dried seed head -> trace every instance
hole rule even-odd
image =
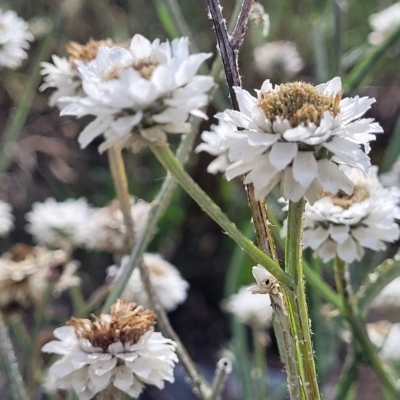
[[[118,342],[131,345],[137,343],[142,335],[153,328],[156,319],[156,315],[154,311],[145,309],[141,306],[137,306],[136,303],[128,302],[123,299],[119,299],[111,308],[110,314],[103,314],[99,317],[92,315],[93,321],[86,319],[71,318],[66,325],[74,326],[76,337],[86,339],[95,347],[101,348],[106,352],[111,344]]]
[[[294,82],[281,85],[276,91],[260,92],[258,99],[258,106],[262,109],[269,120],[273,121],[279,118],[288,120],[292,127],[296,127],[302,123],[308,125],[312,123],[318,126],[326,111],[330,112],[335,117],[340,111],[340,107],[341,93],[331,96],[321,93],[317,88],[310,84],[302,82]]]

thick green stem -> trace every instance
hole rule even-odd
[[[397,387],[394,379],[392,376],[390,371],[385,368],[377,354],[376,350],[371,342],[363,324],[358,316],[353,302],[348,280],[347,277],[347,264],[336,256],[334,263],[334,269],[335,281],[339,295],[340,295],[343,303],[343,315],[348,321],[352,330],[354,339],[356,340],[362,349],[363,354],[376,374],[385,390],[396,398],[400,398],[400,388]]]
[[[296,339],[296,345],[298,353],[298,358],[299,370],[302,381],[304,394],[306,399],[315,400],[320,399],[320,394],[319,390],[314,356],[311,337],[310,326],[303,276],[302,253],[301,241],[303,212],[305,202],[302,198],[298,203],[289,202],[288,231],[285,252],[285,256],[286,272],[290,274],[294,279],[296,287],[295,292],[287,291],[288,308],[290,317],[292,323],[293,335]]]
[[[157,158],[164,167],[176,180],[183,188],[210,217],[221,226],[232,239],[258,263],[262,265],[284,286],[288,288],[293,288],[293,279],[281,269],[271,258],[266,255],[247,238],[245,237],[212,200],[193,180],[186,172],[168,147],[162,147],[151,145],[150,147]]]

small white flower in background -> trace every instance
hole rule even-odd
[[[383,288],[379,294],[375,297],[371,304],[371,308],[384,308],[388,307],[389,308],[393,307],[400,308],[400,276],[391,282]]]
[[[304,216],[304,230],[302,242],[304,247],[313,249],[315,256],[319,257],[325,262],[333,259],[336,255],[345,262],[350,263],[356,260],[360,260],[364,254],[364,248],[379,251],[386,249],[386,242],[393,242],[400,237],[400,229],[394,220],[400,218],[399,198],[397,190],[383,187],[379,181],[377,174],[377,167],[371,167],[369,174],[364,174],[361,170],[342,166],[342,170],[354,185],[354,191],[352,195],[341,192],[335,195],[325,191],[313,205],[306,204]]]
[[[119,206],[119,200],[114,200],[106,207],[94,209],[87,226],[89,233],[87,240],[86,246],[90,249],[101,251],[107,251],[113,253],[124,253],[128,250],[126,240],[126,228],[122,212]],[[151,204],[141,200],[136,201],[131,197],[131,214],[134,226],[135,236],[140,236],[143,229],[147,222],[149,213],[151,208]]]
[[[317,199],[324,189],[336,194],[340,189],[350,195],[353,191],[353,184],[339,168],[337,164],[344,163],[367,171],[370,165],[370,160],[361,147],[368,153],[370,141],[375,139],[373,132],[382,132],[382,128],[371,119],[360,118],[376,100],[366,97],[358,97],[341,99],[341,80],[337,77],[326,83],[316,86],[302,82],[296,82],[272,86],[268,79],[264,82],[256,99],[240,87],[235,88],[241,112],[230,110],[217,114],[217,118],[230,122],[243,129],[227,134],[223,146],[227,149],[231,164],[225,172],[228,180],[246,173],[245,184],[253,183],[257,200],[263,199],[277,183],[281,181],[281,193],[284,198],[297,202],[304,195],[311,204]]]
[[[379,354],[384,360],[391,361],[400,361],[400,323],[396,323],[392,324],[388,321],[379,321],[375,323],[371,323],[367,324],[367,331],[370,338],[372,342],[376,345],[379,350]]]
[[[298,74],[304,67],[304,62],[299,53],[296,44],[290,41],[276,41],[257,46],[254,50],[254,57],[255,65],[258,70],[264,77],[266,76],[273,81],[284,81],[292,78]]]
[[[35,39],[28,29],[28,24],[13,11],[9,10],[3,12],[0,8],[0,66],[14,69],[18,67],[27,56],[26,50],[29,49],[29,41],[33,41]]]
[[[62,110],[68,103],[59,99],[70,96],[83,96],[82,83],[82,77],[79,71],[78,66],[82,64],[88,64],[96,57],[99,46],[106,46],[110,47],[114,45],[110,39],[102,41],[94,41],[92,38],[87,44],[81,45],[75,42],[69,42],[67,48],[68,58],[52,55],[52,59],[53,63],[45,62],[41,63],[42,68],[41,73],[43,76],[44,83],[40,86],[39,90],[43,91],[49,88],[55,88],[54,92],[49,96],[49,106],[56,106]]]
[[[201,135],[203,142],[198,145],[195,150],[196,153],[203,151],[217,157],[208,165],[207,170],[210,173],[215,174],[219,172],[225,172],[225,171],[229,164],[229,161],[227,151],[223,146],[222,143],[226,135],[237,129],[232,123],[221,120],[217,125],[211,125],[210,131],[203,131]]]
[[[39,303],[42,299],[43,293],[51,280],[56,286],[58,281],[62,279],[64,265],[67,261],[68,256],[66,252],[62,250],[52,251],[42,247],[33,247],[23,244],[16,244],[7,252],[0,257],[0,308],[5,309],[14,307],[19,307],[27,309]],[[64,288],[58,287],[58,290],[63,290],[71,285],[66,286],[64,281]]]
[[[376,14],[372,14],[369,19],[370,26],[374,30],[368,35],[368,40],[371,45],[378,45],[385,41],[388,37],[392,33],[400,26],[400,2],[398,2]]]
[[[238,293],[229,297],[229,298],[223,308],[235,315],[238,319],[240,321],[251,326],[264,327],[270,326],[273,312],[270,297],[264,294],[255,294],[251,293],[251,287],[241,287]]]
[[[176,267],[166,261],[158,254],[144,253],[143,258],[144,264],[148,270],[154,290],[162,306],[168,311],[173,311],[178,305],[183,303],[186,299],[189,286],[188,282],[183,279]],[[130,301],[134,301],[146,307],[149,307],[149,299],[142,282],[138,267],[133,272],[129,280],[122,297]],[[129,260],[129,255],[122,258],[121,266],[124,267]],[[110,268],[110,275],[117,275],[121,270],[116,271],[114,266]]]
[[[146,385],[155,385],[160,389],[164,388],[165,381],[174,382],[173,372],[174,366],[178,361],[175,351],[176,345],[172,340],[165,338],[158,332],[154,332],[156,314],[152,311],[120,299],[111,308],[110,314],[102,314],[98,317],[93,315],[93,321],[85,319],[72,318],[65,326],[55,329],[54,334],[57,340],[49,342],[42,348],[42,352],[61,354],[61,359],[55,362],[48,371],[48,375],[55,379],[56,387],[64,390],[73,389],[80,400],[88,400],[97,395],[104,398],[120,399],[126,394],[134,398],[138,397]]]
[[[200,66],[211,54],[202,53],[189,55],[188,40],[184,38],[162,43],[158,39],[152,43],[140,35],[135,35],[128,49],[120,46],[109,47],[100,46],[95,59],[89,63],[80,63],[78,69],[82,79],[83,96],[63,97],[59,101],[70,103],[62,110],[61,115],[73,115],[77,117],[91,115],[96,118],[81,132],[78,140],[83,149],[98,136],[103,136],[105,140],[98,149],[103,151],[113,146],[121,147],[132,147],[133,151],[138,151],[150,142],[162,146],[167,145],[167,133],[178,134],[186,133],[190,128],[188,121],[190,114],[206,118],[206,115],[199,109],[208,103],[207,91],[213,86],[213,77],[196,75]]]
[[[76,199],[68,199],[63,202],[58,202],[53,198],[48,198],[45,202],[41,203],[37,202],[33,203],[31,211],[27,213],[25,217],[28,222],[25,228],[27,232],[31,234],[37,243],[51,247],[69,249],[72,247],[78,247],[84,245],[87,241],[87,237],[89,233],[88,226],[91,214],[91,209],[85,198]]]
[[[12,209],[10,205],[4,201],[0,200],[0,237],[5,237],[14,227],[14,217],[12,213]]]

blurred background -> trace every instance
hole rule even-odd
[[[9,156],[9,163],[0,185],[0,198],[12,205],[16,220],[16,227],[7,238],[0,241],[0,253],[6,252],[16,242],[32,243],[32,239],[24,229],[26,223],[24,216],[31,208],[32,203],[53,197],[60,201],[70,198],[86,197],[93,206],[102,207],[115,197],[106,154],[98,154],[96,140],[83,151],[78,147],[77,136],[87,121],[60,117],[58,110],[48,106],[49,89],[42,93],[36,90],[42,80],[37,73],[37,61],[50,61],[51,54],[66,56],[65,46],[70,41],[85,43],[92,38],[96,40],[111,38],[116,42],[127,41],[137,32],[152,40],[159,38],[163,40],[181,36],[181,31],[169,14],[171,2],[159,0],[65,0],[1,1],[1,9],[12,9],[28,22],[35,37],[27,59],[18,71],[0,70],[0,132],[4,132],[16,110],[27,85],[35,85],[34,95]],[[365,0],[361,2],[340,0],[282,0],[284,1],[260,1],[269,15],[269,34],[263,36],[263,25],[251,21],[239,58],[244,87],[251,92],[267,78],[278,84],[293,79],[319,83],[336,75],[345,76],[371,46],[367,39],[371,31],[368,16],[394,3],[390,1]],[[211,377],[218,357],[233,349],[229,343],[233,323],[221,307],[222,302],[240,286],[252,282],[251,271],[252,261],[236,248],[234,244],[221,230],[179,187],[161,222],[149,250],[160,253],[179,269],[190,285],[188,300],[170,314],[171,322],[195,361]],[[400,45],[390,49],[352,94],[367,95],[378,99],[368,116],[376,119],[384,127],[385,134],[379,135],[372,148],[372,161],[386,171],[394,161],[393,154],[387,152],[392,140],[396,140],[395,130],[400,108]],[[228,183],[221,175],[211,175],[205,171],[212,157],[204,152],[190,155],[186,168],[195,180],[244,232],[253,237],[245,190],[240,181]],[[327,322],[319,311],[322,299],[310,292],[309,297],[314,329],[319,339],[315,344],[319,373],[327,398],[338,377],[345,353],[343,344],[339,341],[340,322]],[[135,154],[125,153],[131,194],[149,202],[155,197],[166,173],[148,150]],[[178,4],[199,50],[217,55],[214,33],[203,0],[187,1],[179,0]],[[73,257],[81,262],[79,274],[83,281],[84,294],[87,298],[106,278],[106,269],[114,262],[108,254],[76,250]],[[357,399],[369,400],[380,398],[379,384],[369,367],[359,370],[362,384],[358,386]],[[191,399],[192,395],[187,387],[183,376],[178,375],[177,384],[161,393],[149,388],[143,399]],[[285,386],[285,380],[272,331],[267,355],[271,382]],[[200,124],[200,131],[209,129],[214,113],[224,107],[230,107],[227,89],[222,77],[219,92],[208,110],[209,120]],[[64,294],[54,305],[59,320],[66,320],[70,314],[69,298]],[[232,376],[223,399],[241,399],[238,379]],[[368,271],[363,265],[354,267],[355,282],[360,282]],[[224,14],[228,20],[236,2],[226,0],[222,2]],[[5,375],[0,373],[0,393],[6,393]],[[322,271],[328,282],[332,281],[329,266],[323,266]],[[262,46],[274,42],[275,47],[266,53]],[[282,217],[277,205],[271,204],[277,216]],[[176,147],[178,142],[174,137],[171,146]],[[196,145],[201,141],[198,134]]]

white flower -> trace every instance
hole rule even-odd
[[[368,40],[371,45],[378,45],[385,41],[388,37],[392,33],[400,26],[400,2],[398,2],[376,14],[372,14],[369,19],[369,22],[373,30],[368,36]]]
[[[56,202],[54,198],[49,198],[43,203],[37,202],[32,205],[32,211],[28,212],[25,217],[29,224],[26,225],[26,231],[33,235],[34,239],[37,243],[56,248],[67,248],[81,246],[87,241],[88,230],[88,226],[91,210],[85,198],[77,199],[68,199],[63,202]]]
[[[316,86],[302,82],[297,82],[273,86],[266,80],[255,98],[242,88],[235,88],[241,112],[228,110],[216,116],[220,119],[231,122],[243,129],[227,134],[223,146],[228,149],[228,154],[231,164],[226,171],[227,180],[246,173],[245,184],[254,183],[256,198],[259,200],[266,196],[280,180],[283,198],[298,202],[304,195],[312,204],[324,189],[336,194],[340,189],[349,194],[353,192],[353,184],[339,169],[337,164],[342,163],[357,167],[367,171],[370,165],[369,157],[361,150],[361,145],[369,152],[369,141],[376,139],[373,132],[382,132],[382,128],[371,119],[360,118],[375,100],[367,97],[346,98],[341,100],[341,80],[337,77],[326,83]]]
[[[218,172],[225,172],[225,171],[229,164],[229,161],[226,149],[223,147],[222,143],[226,135],[237,129],[232,123],[221,120],[217,125],[211,125],[211,131],[203,131],[201,135],[203,142],[198,145],[195,150],[196,153],[203,151],[217,157],[208,165],[207,170],[210,173],[215,174]]]
[[[38,303],[42,300],[42,296],[48,285],[49,280],[56,282],[60,277],[60,271],[57,271],[57,278],[54,270],[64,265],[67,260],[67,253],[62,250],[51,251],[42,247],[33,247],[22,244],[16,244],[7,252],[0,257],[0,306],[2,309],[16,307],[29,308]]]
[[[101,251],[108,251],[112,253],[124,253],[130,249],[130,245],[127,249],[126,234],[126,228],[122,212],[119,206],[119,200],[114,200],[106,207],[94,209],[88,224],[87,228],[89,232],[86,245],[90,249]],[[136,201],[131,197],[131,214],[134,226],[135,236],[140,236],[148,219],[148,216],[152,205],[142,200]]]
[[[12,213],[12,209],[10,205],[9,204],[5,202],[0,200],[0,237],[3,237],[7,235],[14,227],[14,217]]]
[[[55,362],[48,371],[49,376],[55,378],[55,386],[60,389],[73,389],[80,400],[88,400],[97,395],[104,398],[121,399],[125,393],[136,399],[147,384],[156,386],[161,390],[164,386],[165,381],[174,382],[173,370],[175,364],[178,360],[175,352],[176,344],[172,340],[164,338],[161,333],[154,332],[153,328],[156,316],[152,310],[146,310],[134,303],[129,303],[123,300],[118,300],[116,304],[112,306],[110,314],[103,314],[98,317],[93,317],[93,321],[82,319],[72,318],[67,325],[56,329],[53,333],[57,340],[48,342],[41,351],[62,355],[61,359]]]
[[[381,292],[375,297],[371,304],[371,307],[382,308],[389,307],[393,307],[400,308],[400,276],[391,282],[383,288]]]
[[[23,19],[19,18],[15,12],[10,10],[3,12],[0,8],[0,66],[2,66],[14,69],[18,67],[27,56],[26,50],[29,48],[29,41],[35,40],[34,39],[33,35],[29,32],[27,23]]]
[[[185,301],[187,297],[187,293],[189,286],[188,282],[182,278],[176,267],[166,261],[159,254],[143,253],[143,260],[144,264],[148,270],[155,293],[162,306],[168,311],[173,311],[177,306]],[[137,267],[132,274],[129,280],[122,297],[130,301],[134,301],[146,307],[149,307],[149,300],[141,279],[139,270]],[[121,264],[122,269],[129,260],[129,256],[123,256]]]
[[[254,21],[256,25],[261,24],[262,28],[262,35],[266,37],[269,35],[270,27],[270,21],[269,14],[265,12],[264,6],[258,2],[254,2],[251,9],[249,16],[249,20]]]
[[[49,98],[49,106],[57,106],[61,109],[70,103],[66,101],[61,101],[60,98],[75,96],[83,96],[82,83],[82,77],[77,67],[80,64],[87,64],[96,57],[99,46],[107,46],[111,47],[113,44],[111,40],[99,41],[94,41],[92,38],[87,44],[81,45],[75,42],[69,42],[67,46],[67,50],[69,58],[53,55],[52,58],[53,63],[45,62],[41,63],[42,68],[41,73],[44,77],[44,82],[38,89],[42,91],[48,88],[54,88],[55,90]]]
[[[396,323],[392,324],[387,321],[377,321],[379,322],[367,324],[367,328],[368,334],[372,342],[377,346],[379,350],[379,354],[384,360],[393,361],[400,361],[400,323]]]
[[[83,96],[61,98],[60,100],[71,103],[63,109],[61,114],[78,116],[91,115],[96,118],[81,132],[78,140],[83,148],[99,136],[104,135],[105,140],[99,148],[100,152],[113,146],[123,147],[132,146],[135,152],[149,142],[162,146],[167,144],[167,133],[186,133],[189,129],[188,119],[190,114],[205,117],[200,108],[207,104],[208,100],[206,93],[213,85],[213,77],[196,75],[198,68],[211,54],[201,53],[189,56],[188,40],[184,38],[162,43],[158,39],[152,43],[140,35],[135,35],[132,40],[129,49],[117,46],[113,47],[100,46],[96,58],[90,63],[80,63],[78,69],[82,77]]]
[[[254,49],[254,59],[256,68],[264,75],[275,81],[278,80],[282,81],[293,78],[296,75],[304,68],[304,62],[299,53],[296,44],[290,41],[277,41],[264,44],[259,46]]]
[[[233,314],[242,322],[251,326],[264,327],[270,326],[273,312],[270,297],[264,294],[254,294],[250,293],[251,287],[241,287],[238,293],[230,297],[226,303],[224,308]]]
[[[344,261],[348,263],[361,259],[364,254],[364,248],[380,251],[386,248],[385,242],[393,242],[400,237],[400,228],[394,221],[400,217],[400,209],[397,205],[399,200],[397,190],[384,188],[378,180],[376,167],[371,167],[370,172],[366,175],[357,168],[341,168],[353,183],[355,188],[353,194],[349,196],[341,191],[335,196],[328,192],[324,192],[320,199],[312,205],[306,204],[304,216],[304,223],[303,246],[314,250],[316,255],[326,262],[337,256]]]

